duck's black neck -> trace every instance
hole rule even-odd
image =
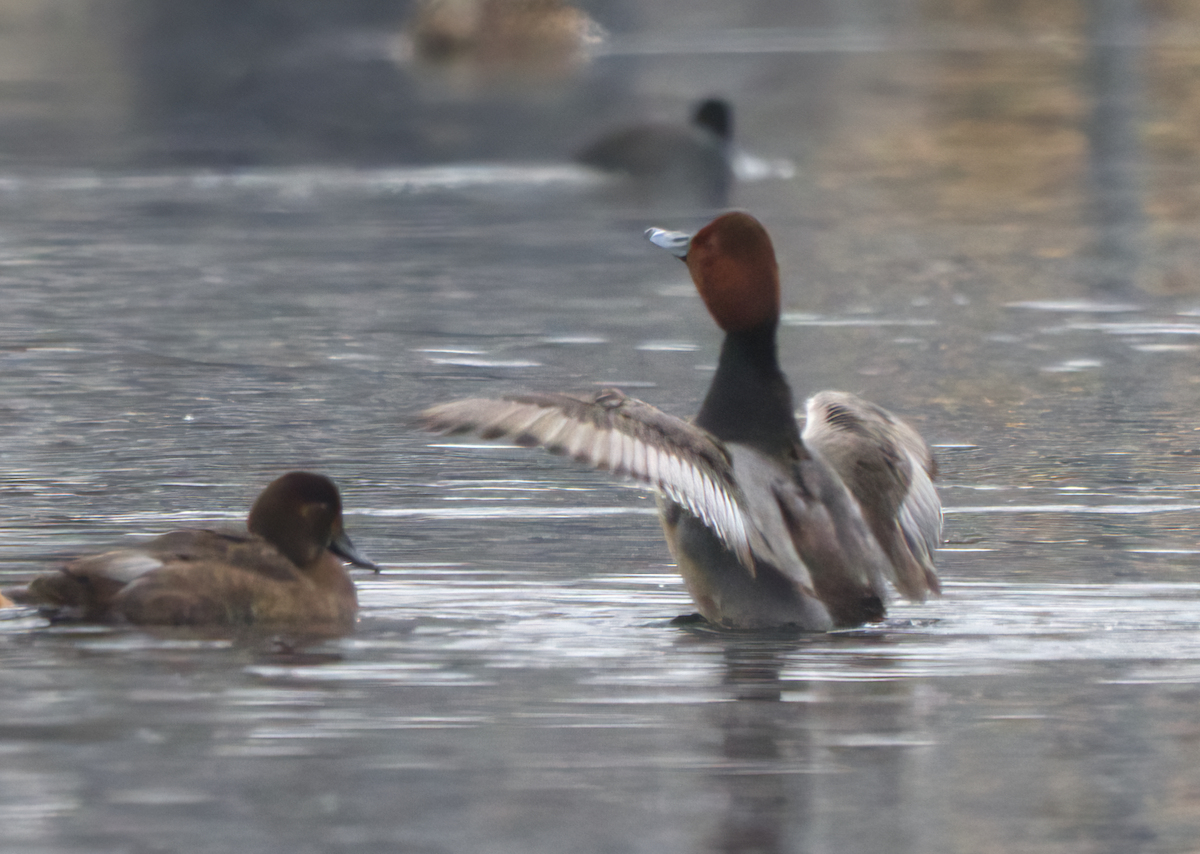
[[[723,343],[717,370],[695,423],[723,441],[749,445],[769,455],[788,455],[800,446],[790,389],[777,361],[775,326],[773,322],[768,326],[746,332],[728,333]]]

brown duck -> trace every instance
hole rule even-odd
[[[339,491],[327,477],[305,472],[291,472],[272,482],[256,499],[249,514],[246,534],[194,528],[173,531],[134,548],[116,550],[74,560],[55,572],[36,577],[27,587],[5,591],[16,604],[36,605],[55,619],[118,622],[146,625],[250,625],[328,626],[351,624],[357,609],[356,591],[342,561],[378,571],[378,567],[358,553],[344,531]]]

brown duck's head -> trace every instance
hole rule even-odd
[[[766,230],[756,218],[744,212],[736,211],[719,216],[690,237],[683,233],[652,229],[646,232],[650,241],[671,252],[685,261],[697,289],[714,319],[723,330],[730,333],[746,332],[765,327],[773,327],[778,323],[780,311],[780,291],[778,267],[772,243]]]
[[[314,564],[326,550],[357,566],[380,571],[378,566],[359,554],[344,530],[340,495],[334,483],[324,476],[306,472],[291,472],[275,480],[258,496],[251,509],[247,524],[250,532],[268,541],[300,568],[304,569]]]

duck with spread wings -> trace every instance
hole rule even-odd
[[[932,480],[937,471],[929,446],[914,429],[889,412],[850,393],[825,391],[809,399],[803,433],[796,420],[790,388],[778,364],[776,338],[780,315],[779,271],[770,237],[759,221],[742,211],[720,216],[693,235],[651,228],[646,236],[685,261],[700,295],[725,336],[715,376],[698,414],[690,423],[610,388],[590,397],[547,393],[461,400],[435,406],[421,413],[426,430],[449,434],[471,432],[487,439],[507,438],[521,445],[538,446],[657,489],[663,528],[682,577],[702,617],[719,628],[824,631],[883,619],[889,581],[906,598],[920,601],[941,589],[932,561],[941,536],[941,507]]]

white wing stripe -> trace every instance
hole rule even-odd
[[[675,454],[666,453],[666,479],[671,485],[675,489],[683,494],[687,494],[686,486],[679,458]]]
[[[635,443],[633,438],[627,434],[621,433],[621,449],[622,473],[631,476],[640,476],[638,471],[635,468]]]
[[[636,476],[644,478],[647,468],[646,463],[646,459],[648,447],[642,443],[635,440],[629,436],[631,455],[629,466],[630,472]]]
[[[651,483],[657,486],[662,483],[661,460],[660,450],[647,445],[646,452],[646,463],[645,478]]]
[[[567,454],[574,458],[584,458],[591,459],[593,454],[583,454],[593,443],[595,436],[595,429],[588,429],[583,425],[576,424],[569,436],[569,443],[567,447]]]
[[[609,447],[609,438],[610,430],[590,431],[586,434],[589,438],[588,446],[582,458],[590,461],[595,467],[606,470],[610,468]]]
[[[612,471],[620,474],[623,470],[624,460],[622,448],[623,448],[623,441],[622,434],[615,430],[610,430],[608,437],[608,450],[609,464]]]

